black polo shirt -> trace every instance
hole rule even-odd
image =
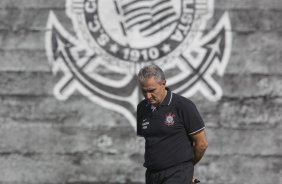
[[[190,135],[202,130],[206,127],[196,107],[193,102],[186,98],[169,91],[161,105],[154,109],[149,102],[145,99],[138,104],[137,109],[137,135],[145,138],[145,160],[144,167],[153,170],[162,170],[186,161],[192,161],[194,157],[192,142]]]

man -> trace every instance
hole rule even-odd
[[[187,184],[195,183],[193,178],[194,170],[194,165],[198,163],[203,156],[208,144],[205,133],[205,125],[195,105],[188,99],[173,93],[167,88],[164,73],[157,65],[150,65],[141,69],[138,74],[138,79],[141,90],[145,99],[138,104],[137,109],[137,135],[141,136],[145,138],[145,160],[144,167],[146,167],[146,184]]]

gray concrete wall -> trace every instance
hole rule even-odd
[[[111,183],[115,184],[128,183],[144,183],[143,153],[144,143],[142,139],[136,137],[135,133],[125,117],[118,113],[101,107],[79,94],[71,96],[67,101],[58,101],[53,95],[53,89],[60,77],[53,75],[45,53],[45,31],[49,10],[53,10],[66,27],[71,30],[72,26],[65,14],[65,0],[0,0],[0,183],[5,184],[94,184]],[[209,142],[209,148],[204,158],[196,168],[196,175],[205,184],[277,184],[282,183],[282,44],[282,0],[215,0],[215,15],[211,24],[225,11],[229,12],[231,20],[233,40],[231,57],[225,73],[224,78],[217,78],[223,90],[223,98],[217,102],[211,102],[207,100],[199,93],[191,98],[197,105],[206,123]]]

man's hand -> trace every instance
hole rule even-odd
[[[199,180],[194,177],[193,176],[192,184],[200,183],[200,180]]]

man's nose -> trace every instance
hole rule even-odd
[[[151,93],[145,93],[145,97],[146,99],[150,99],[152,97]]]

